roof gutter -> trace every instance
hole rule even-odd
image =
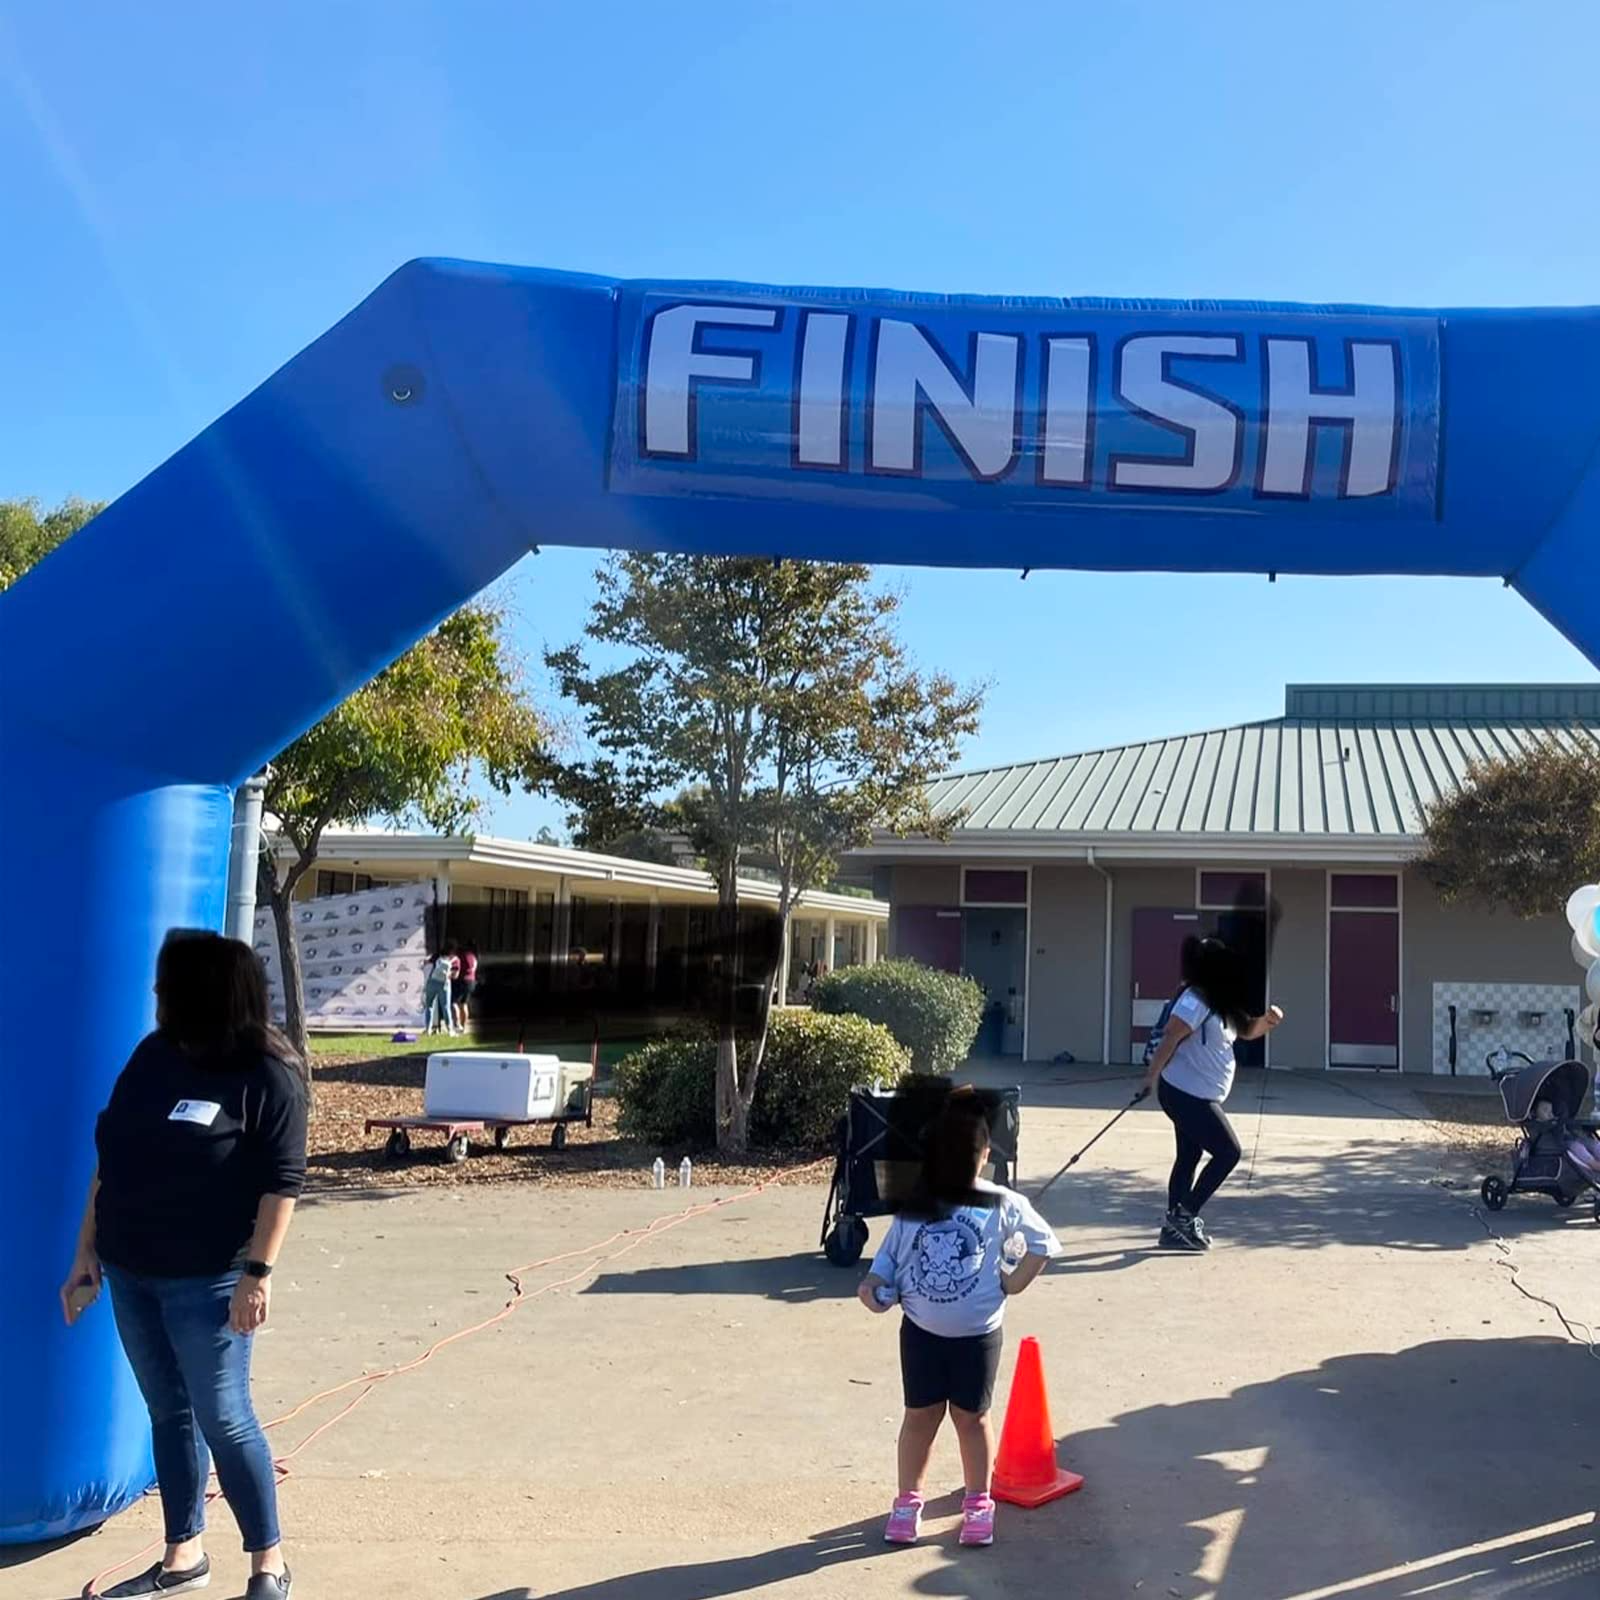
[[[1086,860],[1089,867],[1103,878],[1105,885],[1104,908],[1102,1028],[1101,1062],[1110,1065],[1111,1033],[1112,966],[1114,883],[1112,875],[1097,860],[1094,847],[1090,844],[1086,849]]]

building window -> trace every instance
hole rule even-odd
[[[962,904],[970,906],[1026,906],[1028,898],[1028,875],[1026,869],[1014,870],[1002,870],[963,868]]]
[[[351,872],[319,869],[315,876],[315,897],[340,896],[388,886],[389,880],[374,879],[371,875]]]
[[[1265,872],[1201,870],[1198,875],[1197,904],[1200,909],[1230,910],[1247,909],[1264,910],[1267,904],[1267,878]]]
[[[1333,909],[1356,910],[1396,910],[1399,904],[1399,878],[1391,874],[1331,874],[1330,905]]]
[[[527,890],[490,887],[486,891],[488,909],[487,924],[487,949],[492,952],[521,952],[526,949],[528,936],[528,894]]]

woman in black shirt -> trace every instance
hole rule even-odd
[[[149,1410],[167,1545],[161,1562],[105,1592],[110,1597],[174,1594],[206,1586],[211,1568],[202,1547],[208,1450],[253,1562],[246,1600],[287,1600],[291,1584],[280,1546],[272,1460],[249,1394],[250,1335],[268,1320],[271,1272],[304,1180],[307,1096],[303,1064],[270,1024],[264,971],[248,945],[208,933],[173,933],[160,951],[156,975],[157,1029],[140,1044],[120,1075],[95,1130],[99,1162],[61,1304],[70,1325],[107,1282],[120,1338]]]

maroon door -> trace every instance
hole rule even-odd
[[[962,915],[959,909],[922,906],[904,906],[895,910],[895,949],[898,956],[952,973],[960,972],[962,961]]]
[[[1130,1060],[1142,1060],[1145,1043],[1165,1004],[1176,992],[1181,981],[1181,953],[1184,940],[1201,931],[1201,915],[1193,910],[1138,908],[1132,913],[1132,1038]]]
[[[1332,880],[1332,904],[1329,915],[1329,1065],[1397,1069],[1399,1064],[1399,979],[1400,955],[1398,906],[1351,909],[1352,905],[1378,898],[1384,892],[1397,900],[1395,880],[1341,874]]]

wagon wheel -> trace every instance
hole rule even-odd
[[[506,1149],[509,1143],[511,1129],[506,1125],[499,1125],[494,1130],[493,1139],[494,1147],[498,1152]]]
[[[391,1131],[383,1152],[384,1159],[391,1162],[403,1159],[410,1153],[411,1143],[409,1134],[406,1130],[397,1128]]]
[[[1508,1195],[1508,1190],[1504,1180],[1495,1175],[1484,1178],[1480,1191],[1484,1205],[1491,1211],[1500,1211],[1506,1206]]]
[[[443,1148],[443,1158],[447,1164],[458,1164],[467,1160],[469,1153],[469,1140],[466,1134],[457,1134],[446,1142]]]
[[[844,1216],[835,1225],[827,1237],[824,1246],[825,1256],[831,1264],[841,1267],[851,1267],[860,1260],[867,1242],[869,1230],[865,1219],[855,1216]]]
[[[558,1152],[565,1149],[568,1141],[567,1126],[563,1123],[556,1123],[552,1130],[550,1143],[553,1150]]]

